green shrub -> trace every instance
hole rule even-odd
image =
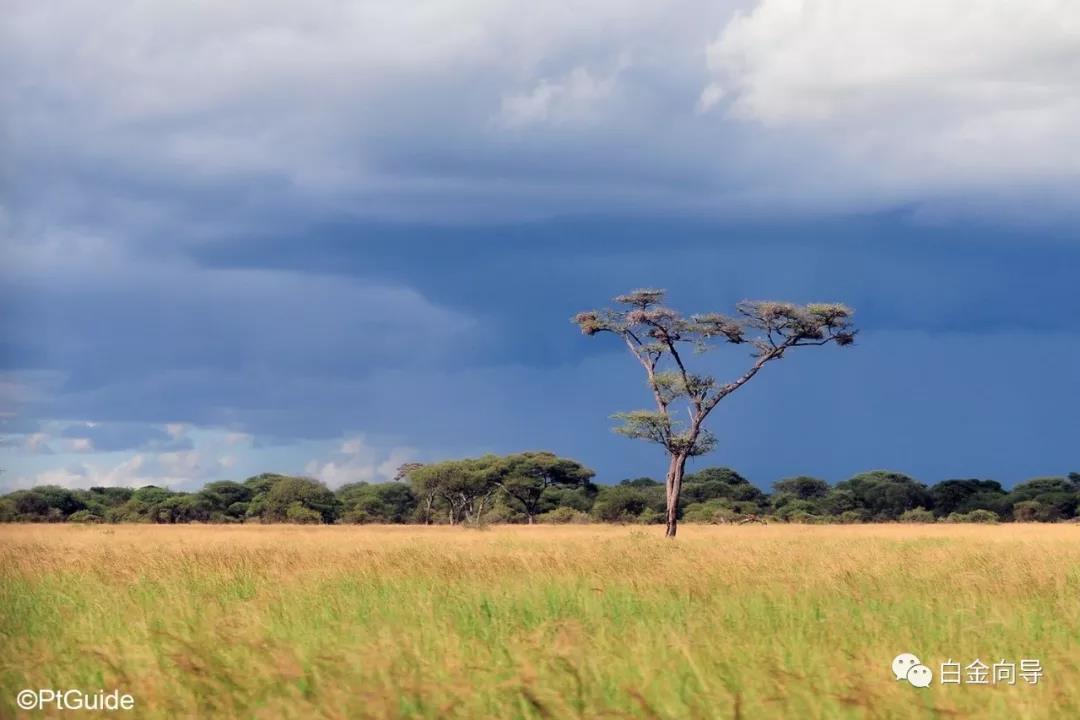
[[[798,520],[791,520],[792,517],[797,515],[801,518],[808,516],[818,516],[821,511],[818,503],[802,499],[788,499],[773,511],[775,515],[785,521],[792,522],[801,522]]]
[[[1059,514],[1054,506],[1035,500],[1027,500],[1018,502],[1013,505],[1013,518],[1018,522],[1051,522],[1059,519]]]
[[[96,514],[88,510],[80,510],[71,514],[68,518],[68,522],[79,523],[101,523],[104,519]]]
[[[732,506],[731,502],[726,499],[714,499],[706,502],[689,504],[683,512],[682,521],[690,523],[719,524],[734,521],[739,516]]]
[[[321,524],[323,517],[320,512],[304,506],[301,502],[297,501],[290,504],[286,511],[286,520],[291,523],[302,524]]]
[[[349,510],[342,515],[339,522],[346,524],[365,524],[373,521],[370,515],[365,510]]]
[[[786,522],[794,524],[822,524],[823,520],[821,516],[816,515],[800,510],[798,510],[787,514],[786,518]]]
[[[498,503],[483,514],[483,522],[490,524],[519,524],[527,522],[527,516],[523,513],[512,508],[504,504]]]
[[[842,524],[856,524],[864,522],[865,518],[864,514],[856,510],[845,510],[836,519],[836,521]]]
[[[967,512],[968,522],[991,524],[999,522],[1000,518],[998,514],[990,510],[984,509],[977,509]]]
[[[659,524],[665,522],[665,514],[657,510],[650,508],[645,508],[637,518],[637,522],[641,524]]]
[[[940,522],[955,523],[981,523],[986,524],[999,522],[1000,518],[997,514],[992,511],[981,509],[977,509],[967,513],[951,513],[946,517],[941,519]]]
[[[538,522],[546,524],[586,524],[592,521],[588,513],[586,513],[570,507],[560,507],[548,512],[540,514],[537,518]]]
[[[900,515],[899,521],[903,523],[932,523],[936,521],[933,512],[921,507],[907,510]]]

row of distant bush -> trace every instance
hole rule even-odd
[[[650,478],[629,479],[613,485],[594,484],[592,471],[577,462],[544,451],[402,466],[396,481],[380,483],[351,483],[334,490],[311,478],[265,473],[239,482],[225,480],[209,483],[196,492],[177,492],[157,486],[71,489],[51,485],[19,490],[0,497],[0,522],[217,523],[524,523],[659,523],[664,521],[665,496],[663,483]],[[1054,522],[1076,519],[1080,502],[1080,473],[1031,479],[1007,490],[991,479],[950,479],[928,486],[904,474],[888,471],[869,471],[832,485],[818,478],[801,476],[778,480],[767,494],[730,468],[714,467],[686,476],[679,506],[684,523],[732,523],[751,517],[791,523],[930,522]]]

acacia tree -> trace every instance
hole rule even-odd
[[[480,458],[439,462],[427,465],[414,465],[406,473],[415,494],[420,498],[426,523],[430,524],[432,511],[437,500],[441,500],[446,511],[448,520],[452,526],[461,522],[478,523],[499,486],[499,481],[505,472],[505,463],[494,455]]]
[[[504,459],[505,467],[497,476],[497,484],[509,497],[518,503],[525,513],[529,524],[533,524],[539,511],[544,492],[550,487],[580,487],[586,485],[595,473],[573,460],[559,457],[550,452],[525,452],[509,456]]]
[[[606,332],[620,337],[644,369],[657,409],[618,413],[614,417],[622,423],[615,431],[628,437],[657,443],[666,450],[669,460],[666,482],[666,536],[676,536],[679,495],[687,459],[707,453],[715,446],[716,437],[703,426],[706,419],[719,402],[755,377],[767,363],[783,358],[791,348],[834,343],[842,347],[853,344],[856,332],[852,325],[853,311],[842,304],[797,304],[769,301],[743,301],[736,306],[737,317],[708,313],[686,316],[662,304],[666,291],[657,289],[640,289],[614,299],[623,308],[583,311],[572,319],[587,337]],[[710,376],[690,372],[681,351],[689,347],[699,352],[710,349],[712,340],[733,344],[747,344],[753,348],[751,366],[732,382],[722,383]],[[687,423],[675,419],[675,410],[685,405],[688,415]]]

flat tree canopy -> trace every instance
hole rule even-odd
[[[794,347],[853,344],[856,332],[852,324],[853,311],[844,305],[833,303],[797,304],[773,301],[745,301],[737,304],[735,317],[713,312],[685,315],[664,305],[665,290],[642,289],[614,298],[619,308],[579,312],[573,319],[587,337],[607,332],[620,338],[645,370],[655,407],[616,414],[620,424],[615,430],[628,437],[661,444],[670,458],[666,479],[667,515],[667,536],[676,535],[679,496],[687,458],[708,453],[715,445],[716,437],[704,427],[704,421],[719,402],[757,375],[767,363],[783,358]],[[701,352],[711,349],[714,342],[751,346],[752,363],[742,375],[729,382],[721,382],[711,376],[691,372],[684,353],[687,348]],[[674,406],[686,407],[688,422],[675,420]]]

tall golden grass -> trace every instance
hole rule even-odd
[[[676,541],[665,541],[658,530],[601,526],[493,528],[215,526],[7,526],[0,526],[0,716],[16,716],[15,695],[21,688],[120,690],[136,697],[134,717],[293,718],[1080,718],[1080,526],[803,526],[683,527]],[[896,653],[917,653],[937,674],[939,662],[1038,658],[1046,673],[1038,685],[914,687],[894,679],[888,666]]]

